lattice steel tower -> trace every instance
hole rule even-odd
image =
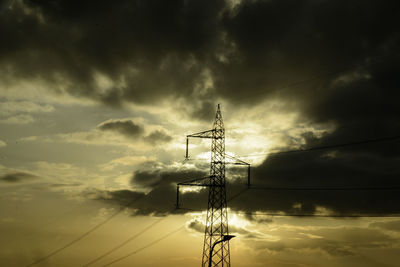
[[[207,216],[206,221],[204,241],[202,262],[203,266],[207,266],[209,259],[209,255],[211,247],[215,242],[220,240],[225,235],[229,234],[228,227],[227,207],[226,200],[225,171],[225,132],[221,113],[219,104],[218,106],[216,116],[213,127],[212,136],[211,154],[210,175],[210,181]],[[229,241],[225,242],[221,242],[213,249],[212,264],[214,266],[230,266],[230,256]]]
[[[219,103],[218,105],[215,120],[213,125],[213,129],[189,135],[187,135],[186,144],[186,160],[189,160],[188,150],[189,142],[189,138],[208,138],[212,139],[211,148],[211,152],[210,175],[206,177],[191,180],[183,182],[177,184],[177,195],[176,206],[180,209],[179,194],[179,190],[180,186],[204,186],[209,187],[208,205],[206,222],[204,240],[202,262],[203,267],[211,266],[226,267],[230,267],[230,251],[228,233],[228,225],[226,191],[225,168],[225,164],[244,165],[248,167],[248,188],[250,185],[250,164],[232,156],[225,154],[225,131]],[[212,249],[212,260],[210,266],[210,252]],[[231,162],[225,162],[225,157],[229,158]],[[211,248],[215,245],[214,249]]]
[[[214,243],[223,239],[224,235],[229,235],[228,226],[227,208],[226,197],[225,166],[225,131],[219,103],[218,105],[215,120],[213,125],[213,129],[195,134],[188,135],[186,142],[186,159],[188,159],[188,150],[189,138],[208,138],[212,139],[211,150],[210,176],[205,177],[184,182],[177,185],[177,208],[179,208],[179,186],[205,186],[209,187],[208,207],[205,230],[202,261],[202,266],[205,267],[209,266],[210,251]],[[214,247],[212,257],[212,262],[211,266],[230,267],[230,256],[229,241],[219,243]]]

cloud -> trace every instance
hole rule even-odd
[[[395,221],[383,222],[374,222],[369,225],[372,228],[377,228],[385,230],[393,231],[398,232],[400,232],[400,220],[393,220]]]
[[[0,123],[19,124],[24,124],[29,123],[34,121],[32,114],[44,113],[48,113],[54,111],[54,107],[48,104],[41,104],[29,101],[4,101],[0,103]]]
[[[152,145],[156,145],[170,142],[172,139],[172,137],[162,130],[155,130],[151,132],[147,135],[145,135],[145,128],[141,125],[137,124],[131,120],[110,120],[101,123],[97,128],[103,131],[111,131],[116,132],[129,138],[142,139],[146,142]]]
[[[122,0],[111,4],[107,1],[96,1],[95,13],[92,4],[72,4],[66,0],[49,3],[41,1],[28,0],[10,2],[11,8],[4,8],[0,33],[9,37],[7,44],[1,44],[0,51],[3,56],[0,65],[11,82],[19,78],[31,80],[39,78],[47,80],[51,85],[57,85],[62,81],[65,88],[51,86],[55,90],[117,106],[124,102],[152,104],[166,100],[184,99],[184,103],[194,104],[192,114],[200,118],[208,116],[208,108],[219,96],[243,107],[274,97],[286,99],[287,106],[307,110],[325,102],[333,92],[335,96],[336,88],[328,89],[330,83],[348,77],[346,80],[370,76],[384,92],[396,94],[389,85],[398,82],[394,75],[399,58],[395,56],[398,45],[395,11],[400,9],[397,2],[370,1],[356,4],[346,1],[263,1],[243,0],[232,6],[232,1],[201,2],[176,0],[167,2],[156,0],[142,2]],[[14,30],[17,24],[19,31]]]
[[[352,263],[351,260],[364,255],[367,250],[372,253],[376,251],[384,251],[389,248],[398,247],[398,238],[394,236],[390,236],[379,229],[370,229],[369,227],[353,226],[338,226],[341,224],[347,224],[350,222],[332,222],[335,226],[328,226],[327,221],[305,226],[301,226],[298,221],[289,222],[285,220],[285,223],[280,222],[271,224],[267,229],[259,225],[255,226],[261,231],[273,235],[274,239],[260,238],[249,241],[245,241],[252,251],[257,251],[268,257],[289,257],[293,256],[297,259],[300,255],[304,259],[304,263],[311,259],[316,262],[320,262],[322,258],[328,258],[333,261],[337,260],[350,262],[349,266],[363,266],[363,264]],[[366,260],[370,263],[370,257]],[[359,221],[353,223],[358,225]]]
[[[259,166],[254,167],[251,173],[253,186],[260,189],[250,189],[251,194],[245,195],[241,204],[238,200],[241,209],[246,210],[250,209],[259,210],[283,211],[291,213],[311,213],[316,212],[319,206],[327,209],[334,213],[347,214],[384,214],[399,213],[398,205],[400,201],[398,193],[399,182],[397,178],[400,174],[398,158],[395,156],[387,155],[385,151],[390,151],[390,147],[396,146],[397,142],[392,143],[374,144],[357,147],[340,148],[324,151],[314,151],[298,153],[271,155]],[[274,190],[266,191],[261,189],[264,187],[296,188],[372,188],[372,190],[334,190],[330,191],[318,190],[299,191],[285,190]],[[307,141],[305,148],[310,148],[315,146],[333,144],[328,140],[335,134],[312,141]],[[388,188],[393,187],[393,189],[375,190],[383,187]],[[301,203],[295,208],[296,203]]]
[[[147,162],[151,162],[155,161],[156,157],[136,156],[127,156],[123,157],[117,158],[109,162],[100,166],[103,170],[112,170],[119,166],[131,166],[140,165]]]
[[[175,1],[169,2],[157,1],[133,2],[121,0],[111,5],[106,1],[97,1],[94,13],[92,4],[72,4],[68,1],[58,1],[56,5],[37,1],[14,1],[11,8],[5,10],[2,19],[1,33],[9,35],[9,44],[3,44],[0,48],[1,54],[6,56],[2,58],[2,67],[9,66],[7,74],[13,78],[21,77],[28,79],[42,77],[54,84],[63,80],[65,89],[70,94],[96,99],[111,105],[117,105],[124,100],[132,101],[138,103],[160,100],[167,94],[177,96],[189,94],[200,78],[200,74],[204,68],[198,61],[197,57],[204,57],[218,39],[216,26],[219,14],[224,7],[224,1],[216,1],[212,3]],[[11,25],[18,22],[22,33],[17,33]],[[59,43],[60,32],[64,32],[63,37],[70,41]],[[29,64],[21,62],[24,57],[29,57]],[[103,82],[98,79],[99,73],[103,78]],[[37,38],[33,36],[43,36],[43,38]]]
[[[236,235],[240,235],[240,237],[250,239],[276,239],[271,236],[264,234],[254,230],[250,230],[248,229],[244,226],[236,225],[234,222],[230,221],[229,224],[229,233],[232,234]],[[186,226],[187,228],[195,231],[201,234],[204,234],[205,225],[204,221],[203,221],[198,218],[194,218],[187,222]]]
[[[155,130],[148,135],[144,137],[144,140],[149,143],[152,144],[167,143],[171,141],[172,139],[172,137],[164,132],[159,130]]]
[[[266,187],[281,187],[285,188],[308,187],[314,188],[345,187],[377,187],[391,183],[396,185],[397,174],[388,173],[383,171],[394,168],[396,162],[389,162],[385,160],[378,160],[382,166],[375,164],[368,170],[352,162],[352,155],[344,154],[344,160],[341,155],[334,158],[321,157],[320,153],[305,154],[281,155],[267,159],[263,164],[252,169],[252,188],[246,190],[245,170],[233,169],[228,172],[227,192],[228,206],[234,211],[250,212],[248,219],[270,222],[269,218],[259,218],[259,213],[308,214],[321,213],[327,215],[343,215],[394,214],[399,213],[398,206],[400,199],[397,190],[334,190],[330,191],[322,190],[262,190]],[[170,212],[176,201],[176,184],[183,181],[207,176],[207,171],[201,168],[192,167],[188,169],[178,166],[156,165],[152,163],[147,167],[135,171],[131,181],[132,188],[125,191],[124,196],[129,196],[126,192],[131,191],[133,195],[139,192],[147,192],[139,202],[133,205],[140,212],[148,213],[157,212],[161,213]],[[201,187],[196,190],[186,190],[182,187],[180,202],[182,207],[197,210],[206,209],[208,190]],[[114,195],[119,195],[118,191],[107,192],[110,201],[116,204],[122,199],[118,196],[115,200]],[[235,174],[236,179],[229,179],[233,174]],[[128,198],[122,202],[128,202]]]
[[[82,193],[83,195],[106,202],[123,206],[133,201],[129,207],[135,210],[135,215],[153,214],[166,214],[181,211],[174,211],[176,200],[176,183],[184,181],[193,178],[203,177],[207,174],[201,170],[193,169],[178,169],[174,170],[173,167],[160,166],[158,167],[152,164],[149,170],[141,170],[135,171],[131,179],[131,189],[117,190],[91,190]],[[205,206],[206,196],[205,189],[199,193],[193,192],[188,192],[183,195],[186,204],[198,209]],[[161,167],[165,171],[160,171]],[[202,198],[202,201],[197,200]]]
[[[34,119],[31,115],[27,114],[18,114],[20,115],[16,115],[5,118],[0,120],[0,123],[15,124],[23,124],[30,123],[34,121]]]
[[[5,142],[1,140],[0,141],[0,148],[3,147],[7,146],[6,142]]]
[[[44,113],[53,112],[55,108],[51,105],[47,104],[41,104],[29,101],[7,101],[1,103],[0,109],[3,115],[10,115],[18,113]]]
[[[124,136],[128,138],[132,138],[136,140],[142,140],[147,143],[151,145],[157,145],[167,143],[171,141],[172,137],[163,130],[156,129],[152,131],[146,135],[145,132],[145,127],[130,120],[110,120],[103,122],[97,126],[97,129],[107,132],[114,132]]]
[[[99,129],[105,131],[114,131],[119,133],[128,137],[134,138],[140,136],[144,131],[143,127],[134,123],[133,121],[129,120],[110,120],[112,121],[108,121],[101,123],[98,127]]]
[[[321,134],[304,131],[303,137],[295,139],[288,129],[283,135],[288,137],[287,149],[297,145],[306,148],[396,135],[400,132],[399,113],[399,53],[400,41],[396,24],[400,6],[398,1],[365,1],[356,3],[347,1],[263,1],[243,0],[233,7],[226,1],[121,1],[111,4],[107,1],[97,1],[96,6],[63,0],[49,3],[41,1],[13,1],[12,8],[4,9],[0,21],[0,34],[9,38],[0,45],[0,67],[7,83],[23,80],[46,80],[52,90],[82,98],[86,98],[117,107],[127,102],[143,105],[168,104],[179,110],[183,105],[195,119],[209,118],[208,110],[215,100],[221,99],[242,112],[267,100],[281,102],[277,109],[298,114],[294,123],[305,123],[309,125],[335,125],[334,130]],[[295,186],[397,186],[399,142],[388,142],[372,145],[299,154],[270,156],[252,172],[254,185]],[[318,206],[339,213],[397,212],[399,198],[394,190],[383,191],[275,192],[265,193],[253,191],[252,198],[244,196],[252,205],[232,203],[236,209],[294,212],[315,212]],[[126,137],[146,140],[151,144],[170,139],[159,131],[145,133],[142,126],[128,120],[111,120],[100,125],[97,131],[118,133]],[[101,135],[97,133],[85,134],[87,143]],[[164,174],[151,173],[157,177]],[[240,186],[234,183],[234,190]]]
[[[15,172],[11,173],[4,174],[0,177],[0,181],[10,183],[17,183],[28,182],[34,180],[38,178],[37,176],[32,174],[21,172]]]

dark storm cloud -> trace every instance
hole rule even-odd
[[[254,187],[247,192],[232,204],[240,210],[258,210],[281,211],[297,214],[310,214],[316,212],[317,207],[324,207],[338,214],[391,214],[400,212],[398,207],[400,203],[399,190],[399,159],[378,155],[364,151],[360,152],[352,150],[338,150],[330,155],[326,151],[288,154],[271,156],[261,165],[252,169],[252,183]],[[265,187],[291,188],[316,188],[317,190],[264,190]],[[317,188],[371,188],[366,190],[319,190]],[[382,190],[375,190],[379,188],[386,188]]]
[[[0,44],[0,66],[5,69],[4,76],[15,78],[40,78],[58,84],[61,80],[70,94],[96,99],[115,106],[122,101],[151,104],[161,100],[181,97],[194,105],[192,116],[202,119],[209,118],[208,110],[214,97],[221,97],[239,106],[250,106],[268,98],[279,98],[286,107],[299,113],[300,122],[334,124],[335,130],[318,138],[310,134],[304,136],[306,143],[305,148],[397,135],[400,131],[398,100],[400,96],[400,36],[397,24],[400,5],[397,1],[291,0],[243,1],[230,11],[226,1],[163,1],[159,0],[137,1],[91,1],[79,2],[63,0],[53,1],[14,1],[13,9],[3,9],[0,19],[0,34],[8,39]],[[309,153],[271,156],[253,172],[253,183],[282,186],[397,186],[400,142],[387,142],[369,146],[360,146],[345,150]],[[315,191],[307,192],[254,192],[242,195],[247,201],[231,203],[238,210],[268,210],[306,213],[315,211],[317,206],[324,206],[341,213],[398,212],[399,202],[396,191],[344,192]],[[172,186],[158,186],[151,192],[159,190],[157,197],[150,193],[156,203],[172,192]],[[100,88],[96,74],[104,75],[114,82],[108,88]],[[206,71],[215,86],[211,90],[203,90]],[[113,129],[126,134],[135,127],[121,125]],[[299,203],[301,208],[292,208]]]
[[[68,92],[75,95],[94,98],[115,106],[122,101],[149,103],[168,97],[184,97],[189,100],[195,96],[199,97],[200,105],[193,114],[202,116],[208,114],[203,109],[213,96],[221,96],[243,105],[260,101],[269,96],[279,96],[294,101],[302,108],[331,96],[332,92],[326,88],[331,80],[342,74],[357,70],[369,73],[374,77],[374,66],[381,64],[393,72],[398,62],[399,37],[397,26],[398,1],[344,1],[286,0],[256,1],[244,0],[231,11],[229,1],[186,1],[182,0],[166,1],[157,0],[139,1],[91,1],[79,2],[64,0],[50,1],[27,0],[12,2],[12,8],[4,9],[1,21],[0,34],[8,39],[0,45],[1,65],[7,66],[10,75],[27,78],[42,78],[57,83],[62,81]],[[215,84],[214,90],[199,96],[194,94],[196,86],[204,86],[204,71],[208,71]],[[115,82],[106,90],[99,90],[96,80],[97,72],[106,76]],[[312,82],[282,90],[285,85],[307,80]],[[386,55],[392,56],[393,65],[387,65]]]
[[[399,184],[398,179],[400,172],[398,168],[398,159],[381,158],[352,151],[338,150],[334,156],[321,152],[294,153],[289,155],[280,155],[272,156],[261,165],[252,169],[252,187],[247,189],[246,169],[241,171],[235,168],[228,171],[227,195],[228,205],[232,210],[248,212],[260,211],[270,213],[283,212],[289,214],[312,214],[318,212],[318,207],[328,209],[336,215],[386,215],[399,213],[400,197],[398,193]],[[139,194],[141,199],[134,202],[131,207],[137,209],[136,213],[140,214],[178,212],[172,210],[176,201],[176,184],[183,181],[207,176],[206,172],[195,170],[158,171],[140,170],[135,172],[131,182],[133,190],[125,190],[105,192],[107,196],[101,199],[123,206]],[[196,210],[206,209],[208,191],[206,187],[200,191],[181,193],[180,200],[181,207]],[[386,188],[383,190],[322,190],[317,188],[350,188]],[[290,188],[314,188],[317,190],[265,190],[266,187]],[[270,223],[270,218],[265,219],[249,213],[246,219]],[[147,188],[151,191],[146,194],[137,192],[141,188]],[[393,189],[387,188],[391,186],[398,187]],[[186,212],[190,211],[184,209],[179,212]],[[229,179],[232,175],[235,179]]]
[[[152,145],[156,145],[170,142],[173,138],[162,130],[155,130],[151,132],[147,135],[144,135],[145,131],[143,126],[135,123],[131,120],[111,120],[102,123],[96,127],[103,131],[112,131],[120,134],[130,138],[141,139],[148,143]]]
[[[190,95],[206,67],[201,61],[213,52],[213,48],[218,39],[218,15],[224,7],[224,1],[162,1],[158,0],[142,1],[90,1],[80,2],[63,0],[53,1],[13,1],[12,8],[6,10],[1,18],[0,34],[8,39],[0,45],[1,62],[3,66],[9,66],[10,73],[17,78],[44,78],[51,82],[58,83],[62,81],[68,92],[74,95],[93,98],[116,106],[121,100],[149,103],[168,96],[172,97]],[[98,90],[95,77],[96,72],[102,74],[115,81],[114,86],[105,91]],[[117,82],[123,80],[122,85]]]
[[[243,103],[242,97],[246,97],[247,101],[257,101],[263,96],[273,93],[281,93],[298,101],[313,102],[309,97],[325,98],[329,92],[325,87],[328,82],[342,73],[370,67],[374,60],[381,58],[386,52],[395,54],[398,47],[398,35],[395,12],[399,11],[399,4],[395,1],[384,2],[378,1],[337,1],[243,1],[236,9],[233,16],[226,16],[224,20],[225,29],[237,47],[237,59],[214,70],[221,79],[218,84],[225,96]],[[308,80],[305,84],[299,84],[286,90],[280,89],[288,84]],[[229,94],[230,90],[236,94]],[[310,82],[317,77],[316,81]]]
[[[51,1],[27,0],[14,2],[9,10],[4,3],[1,19],[0,34],[7,37],[7,41],[0,44],[0,65],[7,66],[8,74],[17,78],[39,78],[62,84],[73,95],[94,98],[112,105],[117,105],[122,101],[131,101],[141,103],[152,103],[164,98],[184,97],[193,104],[192,116],[200,119],[209,118],[213,97],[219,96],[241,105],[253,104],[268,97],[279,97],[287,103],[287,108],[294,108],[308,118],[320,122],[335,121],[355,111],[353,119],[372,119],[368,115],[374,116],[377,121],[398,110],[398,106],[393,103],[397,96],[399,62],[399,35],[397,27],[397,16],[400,7],[397,1],[295,1],[291,0],[251,1],[243,0],[231,10],[227,1],[163,1],[159,0],[139,1],[92,1],[78,2],[63,0]],[[331,82],[340,77],[351,77],[355,72],[371,78],[342,84]],[[204,74],[206,70],[214,83],[214,89],[202,94],[195,93],[197,87],[204,89]],[[96,73],[106,76],[114,82],[105,89],[99,89]]]
[[[152,214],[152,213],[161,215],[176,212],[174,210],[176,202],[176,183],[191,179],[202,177],[206,175],[206,173],[201,171],[195,170],[167,171],[158,171],[145,170],[141,171],[136,171],[133,176],[131,182],[132,190],[98,191],[83,192],[89,197],[101,200],[110,203],[123,206],[128,206],[135,210],[134,215]],[[198,199],[206,200],[206,194],[204,189],[199,193],[185,193],[183,197],[189,206],[199,209],[204,205]],[[149,187],[150,191],[149,193],[144,193],[136,190]]]
[[[0,182],[14,183],[18,183],[23,182],[34,180],[38,177],[36,176],[31,174],[20,172],[16,172],[14,173],[10,173],[0,176]]]
[[[133,121],[129,120],[112,120],[114,121],[109,121],[102,123],[98,126],[99,129],[105,131],[114,131],[119,133],[128,137],[138,137],[142,135],[144,131],[143,127],[134,123]]]
[[[172,137],[164,132],[159,130],[155,130],[145,137],[144,138],[145,141],[151,144],[155,144],[164,143],[170,142],[172,139]]]

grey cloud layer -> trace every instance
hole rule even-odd
[[[98,129],[105,131],[112,131],[118,133],[127,137],[136,139],[143,138],[144,141],[149,143],[153,145],[158,144],[167,143],[171,141],[172,137],[163,131],[161,130],[155,130],[151,132],[147,135],[144,135],[145,131],[144,126],[137,124],[131,120],[111,120],[102,123],[98,125]]]
[[[232,11],[226,1],[163,1],[159,0],[137,1],[91,1],[79,2],[63,0],[53,1],[27,0],[13,2],[12,9],[6,7],[10,1],[2,1],[2,15],[0,19],[0,34],[8,39],[0,44],[0,66],[8,83],[18,79],[43,79],[75,96],[95,99],[116,107],[124,101],[151,104],[167,99],[184,98],[186,102],[196,104],[192,115],[197,118],[207,118],[213,98],[221,97],[234,104],[245,107],[257,104],[267,98],[277,98],[284,102],[286,108],[299,112],[301,120],[313,123],[332,123],[336,130],[317,139],[312,133],[304,136],[305,148],[400,134],[399,114],[400,40],[397,23],[400,6],[398,1],[326,1],[303,0],[241,1]],[[336,186],[398,186],[400,142],[387,142],[374,145],[354,147],[349,150],[339,149],[330,155],[322,151],[305,154],[272,156],[254,170],[254,183],[281,186],[303,185]],[[294,203],[301,203],[301,212],[313,212],[319,204],[341,213],[398,212],[399,202],[397,191],[366,192],[333,192],[256,192],[245,206],[239,202],[235,203],[237,209],[252,209],[292,211]],[[127,135],[139,134],[141,128],[127,122],[118,122],[105,128]],[[148,196],[164,203],[163,198],[175,193],[172,185],[158,185]],[[149,142],[168,141],[168,137],[157,131],[144,138]],[[112,82],[104,83],[97,75],[104,76]],[[207,88],[207,80],[212,80],[213,87]],[[158,177],[164,174],[149,172]]]
[[[9,39],[0,46],[2,65],[9,65],[15,74],[24,77],[40,77],[57,82],[61,73],[71,85],[67,88],[70,93],[94,98],[112,104],[117,104],[121,101],[150,102],[168,96],[192,96],[196,87],[204,81],[203,70],[210,70],[211,77],[216,83],[215,92],[202,97],[219,95],[241,103],[253,102],[273,92],[280,92],[279,88],[293,81],[305,80],[322,74],[335,73],[322,78],[320,82],[325,83],[343,73],[361,70],[368,72],[398,47],[398,40],[395,15],[399,8],[396,1],[334,1],[243,1],[231,11],[228,1],[161,1],[157,0],[143,1],[98,1],[74,2],[63,0],[54,1],[26,0],[19,4],[16,0],[10,10],[4,7],[0,32]],[[98,90],[94,75],[98,71],[115,81],[105,92]],[[311,90],[308,84],[289,91],[287,95],[294,95],[306,102]],[[327,92],[321,88],[313,88],[324,98]],[[3,1],[3,6],[7,6],[8,1]]]
[[[37,179],[38,177],[32,174],[21,172],[11,172],[0,176],[0,182],[14,183],[27,182]]]
[[[221,97],[241,106],[252,105],[267,98],[277,98],[284,101],[286,109],[293,109],[303,115],[302,119],[320,123],[335,123],[337,130],[331,141],[338,141],[365,136],[385,136],[399,130],[398,114],[399,56],[397,52],[400,47],[396,14],[400,11],[397,1],[257,1],[242,1],[232,9],[227,1],[125,1],[97,1],[73,2],[65,0],[51,1],[27,0],[12,2],[12,8],[6,8],[9,2],[3,0],[0,33],[9,40],[0,44],[0,64],[6,80],[40,78],[55,84],[51,88],[58,88],[78,97],[88,97],[113,105],[126,101],[138,103],[156,104],[160,100],[183,97],[193,110],[190,114],[196,118],[208,120],[215,97]],[[109,81],[104,85],[98,75],[107,77]],[[206,85],[209,79],[213,85]]]
[[[132,121],[130,120],[122,121],[116,120],[118,121],[113,121],[105,122],[99,125],[98,128],[105,131],[109,131],[109,130],[117,132],[129,137],[136,137],[141,135],[144,131],[143,127],[140,126],[136,124]]]
[[[323,191],[319,190],[307,191],[295,191],[287,190],[269,191],[249,189],[236,198],[235,195],[246,189],[246,182],[243,176],[243,180],[236,180],[227,184],[228,192],[227,199],[235,198],[227,204],[231,209],[240,211],[251,212],[259,211],[266,212],[282,212],[290,214],[314,214],[321,207],[325,208],[337,215],[359,215],[380,214],[385,215],[399,213],[400,198],[397,190],[391,190],[373,191],[369,190],[361,191]],[[176,183],[191,179],[204,177],[207,172],[195,171],[178,171],[137,171],[132,178],[132,189],[112,191],[98,191],[93,197],[112,203],[124,206],[132,200],[140,198],[129,206],[137,210],[137,214],[185,212],[188,210],[172,211],[176,202]],[[281,187],[348,187],[350,182],[357,180],[342,169],[343,173],[334,172],[329,176],[325,175],[305,176],[305,173],[309,166],[305,166],[304,169],[292,168],[290,176],[279,175],[273,176],[264,176],[268,169],[263,165],[255,169],[252,181],[255,186],[269,185]],[[181,207],[197,210],[206,209],[208,190],[203,188],[200,192],[187,192],[181,195]],[[393,182],[390,177],[381,177],[369,176],[365,182],[362,177],[355,176],[364,183],[356,186],[368,186],[378,181]],[[144,187],[152,190],[148,193],[143,193],[137,190]],[[249,215],[248,220],[259,220],[253,216]],[[281,168],[282,173],[286,168]]]
[[[176,188],[176,182],[181,182],[194,177],[202,177],[206,175],[204,172],[198,170],[168,171],[150,171],[136,171],[131,180],[132,190],[126,190],[104,191],[97,190],[84,192],[84,194],[91,198],[98,199],[106,202],[128,207],[134,209],[136,215],[149,214],[153,213],[158,214],[165,214],[172,213],[175,206]],[[199,199],[206,197],[205,190],[203,190],[199,193],[186,193],[185,198],[188,204],[198,209],[203,206]],[[144,193],[139,190],[143,188],[149,188],[152,190],[148,193]]]

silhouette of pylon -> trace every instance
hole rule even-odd
[[[225,164],[225,131],[220,108],[220,105],[218,105],[212,133],[211,157],[210,170],[209,192],[207,213],[204,240],[202,262],[202,266],[208,266],[209,262],[210,250],[213,244],[223,238],[223,236],[229,234],[226,198]],[[230,254],[229,241],[221,242],[214,247],[212,258],[212,266],[230,266]]]
[[[250,184],[250,164],[234,157],[225,154],[225,131],[221,111],[218,103],[213,129],[193,134],[187,135],[186,144],[186,160],[189,160],[188,150],[189,142],[189,138],[207,138],[212,139],[211,150],[210,175],[206,177],[191,180],[183,182],[177,184],[177,195],[176,206],[180,209],[179,196],[179,190],[180,186],[204,186],[209,187],[208,205],[205,229],[203,250],[202,263],[202,267],[212,266],[225,267],[230,267],[230,250],[229,241],[223,238],[229,234],[228,225],[228,219],[226,193],[225,167],[226,163],[225,158],[227,156],[236,162],[229,162],[236,165],[248,165],[248,187]],[[216,244],[212,252],[212,259],[210,266],[210,251],[215,243]],[[217,242],[223,240],[225,242]]]

